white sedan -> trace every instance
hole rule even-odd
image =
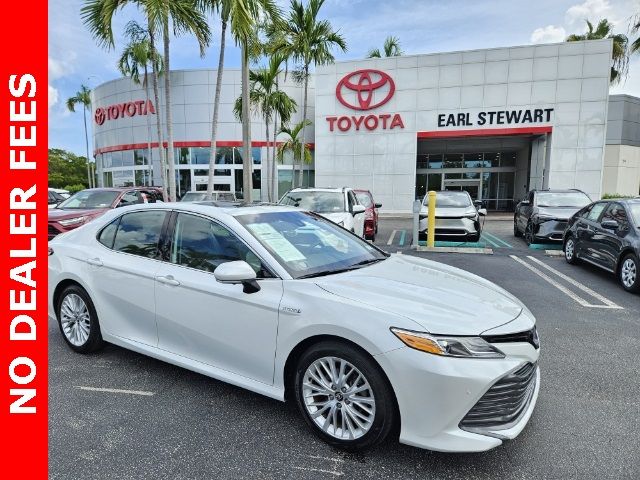
[[[520,434],[533,412],[539,389],[539,346],[534,317],[522,303],[500,287],[465,271],[409,255],[390,255],[316,214],[281,206],[218,207],[194,203],[152,204],[116,208],[98,219],[49,241],[49,315],[58,321],[65,342],[78,353],[92,352],[109,342],[280,400],[293,400],[313,432],[332,445],[352,449],[368,448],[396,431],[402,443],[440,451],[484,451]]]

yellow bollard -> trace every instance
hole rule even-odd
[[[428,191],[428,214],[427,237],[427,247],[434,247],[435,241],[435,220],[436,198],[436,191]]]

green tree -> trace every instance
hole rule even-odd
[[[291,0],[290,10],[281,35],[281,43],[275,47],[276,51],[283,54],[285,58],[289,58],[298,64],[298,69],[294,74],[295,79],[304,84],[302,126],[302,138],[305,138],[307,122],[308,92],[308,83],[311,65],[317,66],[332,63],[335,59],[331,49],[338,48],[344,52],[347,48],[345,38],[333,29],[329,21],[319,19],[318,14],[325,0],[310,0],[305,8],[301,0]],[[293,168],[293,177],[295,180],[295,162]],[[299,158],[305,158],[302,150]],[[299,148],[304,148],[304,141]]]
[[[88,132],[87,121],[87,109],[91,109],[91,90],[82,84],[80,90],[73,96],[67,99],[66,105],[69,111],[74,112],[77,104],[81,104],[83,108],[84,127],[86,148],[86,158],[90,159],[89,152]],[[89,162],[87,162],[87,177],[89,188],[93,187],[92,177]]]
[[[640,13],[636,14],[631,21],[631,34],[638,34],[640,31]],[[640,34],[632,43],[630,46],[630,54],[636,53],[640,53]]]
[[[197,0],[86,0],[84,5],[81,9],[81,18],[99,45],[106,48],[112,48],[114,44],[112,22],[116,13],[127,5],[133,4],[139,7],[147,19],[148,29],[151,36],[152,48],[155,48],[155,37],[160,34],[163,40],[163,53],[166,73],[164,77],[165,111],[167,134],[167,159],[169,174],[167,187],[169,191],[169,200],[176,201],[175,161],[173,143],[173,125],[172,118],[171,95],[170,54],[170,31],[172,26],[174,36],[187,33],[194,35],[200,46],[200,52],[203,57],[210,38],[210,32],[205,15],[202,11]]]
[[[566,42],[603,39],[608,38],[613,40],[612,63],[611,67],[610,80],[610,84],[617,84],[628,75],[628,39],[625,35],[612,33],[613,28],[613,24],[606,19],[601,19],[595,28],[590,20],[586,20],[587,30],[584,34],[573,34],[568,36]]]
[[[75,155],[74,153],[61,149],[50,148],[48,151],[48,186],[54,188],[64,188],[69,185],[82,185],[82,188],[88,188],[87,167],[88,163],[85,157]]]
[[[282,57],[277,54],[270,56],[267,67],[250,71],[250,105],[252,110],[261,115],[265,123],[265,137],[268,143],[270,139],[270,127],[276,114],[284,124],[288,122],[297,105],[295,101],[288,94],[278,89],[278,77],[281,72]],[[275,180],[276,175],[275,158],[271,157],[269,148],[267,145],[267,158],[263,169],[268,180],[267,189],[268,201],[273,202],[277,194]],[[239,120],[243,121],[243,99],[241,95],[236,101],[234,108],[234,113]],[[274,124],[274,133],[273,141],[275,146],[277,135]]]
[[[400,43],[399,38],[394,36],[389,36],[385,39],[382,52],[377,48],[373,48],[367,53],[367,58],[375,58],[388,57],[401,56],[403,53]]]
[[[129,41],[123,50],[117,64],[118,70],[125,76],[130,76],[134,83],[143,85],[145,89],[146,102],[147,106],[150,98],[149,91],[149,65],[154,72],[152,79],[154,85],[154,91],[157,92],[157,76],[155,72],[162,73],[163,61],[161,54],[151,44],[148,31],[132,20],[126,25],[125,34]],[[150,115],[146,114],[147,130],[147,157],[149,164],[149,181],[151,186],[153,175],[153,152],[151,146],[152,139],[150,121]],[[166,186],[166,167],[163,155],[163,149],[159,147],[160,159],[160,167],[162,184]],[[162,145],[159,107],[158,98],[155,98],[156,114],[156,122],[158,133],[158,146]],[[162,189],[165,196],[167,189]]]
[[[286,135],[286,139],[278,146],[277,153],[277,158],[279,162],[283,163],[285,155],[289,154],[292,156],[293,164],[299,163],[300,165],[305,164],[309,164],[313,161],[309,144],[303,142],[303,133],[306,126],[311,124],[309,120],[304,120],[291,127],[282,127],[279,133]],[[296,171],[295,168],[292,172],[291,188],[294,188]]]

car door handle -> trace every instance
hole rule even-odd
[[[157,276],[156,279],[159,282],[167,285],[176,286],[180,285],[180,282],[177,280],[171,275],[166,275],[168,276]]]
[[[91,265],[98,266],[103,266],[103,263],[101,259],[96,257],[97,258],[91,258],[86,260],[87,263]]]

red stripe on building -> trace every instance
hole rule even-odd
[[[124,144],[99,148],[94,151],[94,155],[111,152],[141,149],[147,149],[149,145],[148,143],[137,143],[133,144]],[[174,141],[174,148],[199,147],[210,147],[211,143],[210,141]],[[216,143],[217,147],[242,147],[242,141],[217,141]],[[261,141],[254,141],[250,144],[254,147],[269,147],[273,146],[273,142]],[[151,148],[158,148],[158,142],[151,142]],[[311,150],[315,148],[315,143],[309,143],[308,145]],[[167,142],[163,142],[163,146],[167,148]],[[283,142],[276,142],[276,145],[281,145]]]
[[[499,128],[491,129],[457,130],[423,131],[417,133],[417,138],[429,138],[433,139],[438,138],[452,138],[469,137],[492,136],[536,135],[547,134],[552,132],[552,126],[538,126],[536,127]]]

